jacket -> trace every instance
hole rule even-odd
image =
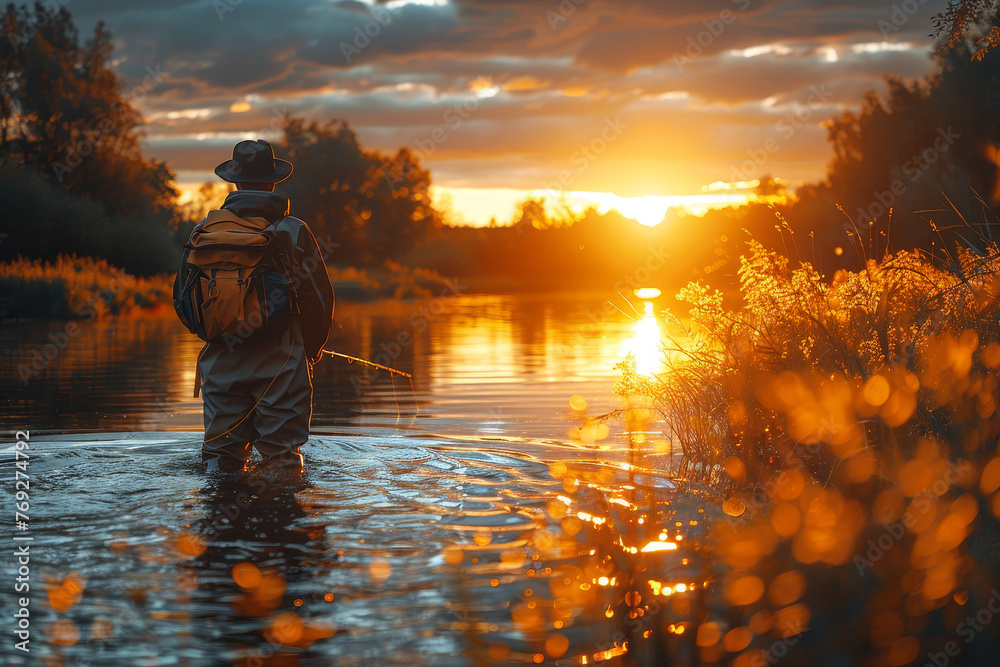
[[[241,217],[260,217],[272,224],[276,238],[288,263],[287,268],[292,289],[293,308],[298,314],[307,359],[315,365],[319,360],[333,327],[335,296],[321,251],[309,227],[300,219],[289,215],[289,199],[273,192],[253,190],[238,190],[229,194],[221,208]],[[174,283],[174,297],[176,301],[196,268],[190,265],[187,260],[190,250],[186,247],[182,256],[179,270]],[[205,224],[204,220],[192,230],[192,235]]]

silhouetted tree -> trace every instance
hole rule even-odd
[[[530,196],[517,204],[517,209],[511,221],[511,225],[522,232],[528,230],[550,230],[567,229],[585,217],[587,213],[577,214],[565,203],[554,206],[548,205],[544,197]]]
[[[0,68],[4,74],[0,86],[0,153],[36,169],[71,191],[81,193],[103,203],[110,214],[142,214],[171,207],[175,194],[169,183],[173,176],[162,162],[143,159],[139,151],[139,129],[143,120],[129,99],[121,96],[122,79],[111,67],[112,51],[111,34],[99,23],[91,39],[81,47],[72,18],[64,7],[54,14],[37,2],[33,9],[8,5],[0,19],[6,38],[0,41]],[[145,94],[161,83],[163,75],[152,69],[138,88]]]
[[[881,252],[918,247],[929,251],[952,247],[955,242],[974,243],[977,236],[990,228],[983,223],[993,222],[998,171],[994,148],[1000,140],[997,117],[1000,112],[1000,55],[994,50],[971,59],[968,45],[963,42],[937,52],[938,69],[924,80],[907,82],[897,77],[888,77],[888,91],[883,97],[869,91],[859,113],[846,112],[828,122],[828,137],[834,152],[826,180],[800,189],[793,217],[816,233],[817,242],[830,266]],[[836,246],[844,250],[839,256],[832,254]]]
[[[549,221],[545,208],[545,202],[544,198],[539,198],[529,197],[517,204],[517,210],[512,220],[512,226],[522,232],[532,230],[542,230],[550,227]]]
[[[1000,27],[991,22],[1000,7],[1000,0],[952,0],[944,12],[935,15],[932,20],[935,29],[935,36],[947,35],[944,47],[951,48],[965,42],[972,58],[981,60],[991,48],[1000,45]]]
[[[787,183],[780,178],[776,178],[769,174],[760,177],[758,184],[753,190],[754,194],[760,197],[787,197]]]
[[[205,218],[208,212],[219,207],[229,193],[234,188],[230,184],[217,182],[205,182],[182,203],[178,203],[178,211],[182,218],[196,224]]]
[[[82,46],[68,10],[35,3],[32,8],[7,5],[0,15],[3,37],[0,41],[0,166],[7,182],[0,192],[0,204],[5,210],[0,227],[9,237],[0,248],[2,258],[19,254],[46,260],[67,251],[102,257],[131,272],[146,274],[174,269],[180,250],[172,175],[163,162],[144,159],[139,150],[141,115],[120,91],[123,81],[112,67],[111,34],[99,23],[91,39]],[[151,69],[137,90],[147,94],[163,80],[158,70]]]
[[[392,156],[362,149],[354,132],[346,122],[334,120],[324,125],[289,116],[285,121],[283,139],[277,149],[279,154],[293,162],[295,170],[291,178],[278,186],[278,190],[292,199],[292,213],[306,220],[317,236],[327,235],[336,243],[341,244],[340,261],[364,264],[379,263],[385,259],[399,260],[439,222],[429,194],[430,174],[407,149],[403,149]]]

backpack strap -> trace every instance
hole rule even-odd
[[[288,258],[284,244],[281,236],[277,231],[277,221],[274,226],[275,227],[274,242],[277,252],[277,258],[281,269],[288,280],[289,290],[291,294],[291,300],[292,312],[301,317],[298,302],[299,300],[290,268],[291,263]]]
[[[196,360],[196,370],[194,382],[194,398],[199,398],[201,387],[202,374],[200,364],[203,356],[208,347],[207,343],[199,353],[199,354]]]

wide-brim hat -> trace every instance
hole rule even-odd
[[[237,143],[233,150],[233,158],[222,163],[215,168],[215,173],[225,181],[233,183],[278,183],[288,178],[292,172],[293,166],[290,162],[274,157],[273,148],[267,141],[259,140],[245,140]]]

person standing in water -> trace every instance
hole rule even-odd
[[[195,392],[203,394],[205,431],[201,458],[208,472],[245,470],[255,447],[266,462],[303,467],[302,446],[308,440],[313,398],[312,367],[320,358],[333,326],[334,294],[324,260],[313,234],[305,222],[289,215],[289,199],[274,192],[275,185],[291,176],[292,163],[275,158],[269,142],[244,140],[234,147],[233,158],[217,166],[215,174],[236,186],[219,209],[211,211],[193,230],[183,254],[174,287],[174,307],[183,323],[207,342],[197,361]]]

